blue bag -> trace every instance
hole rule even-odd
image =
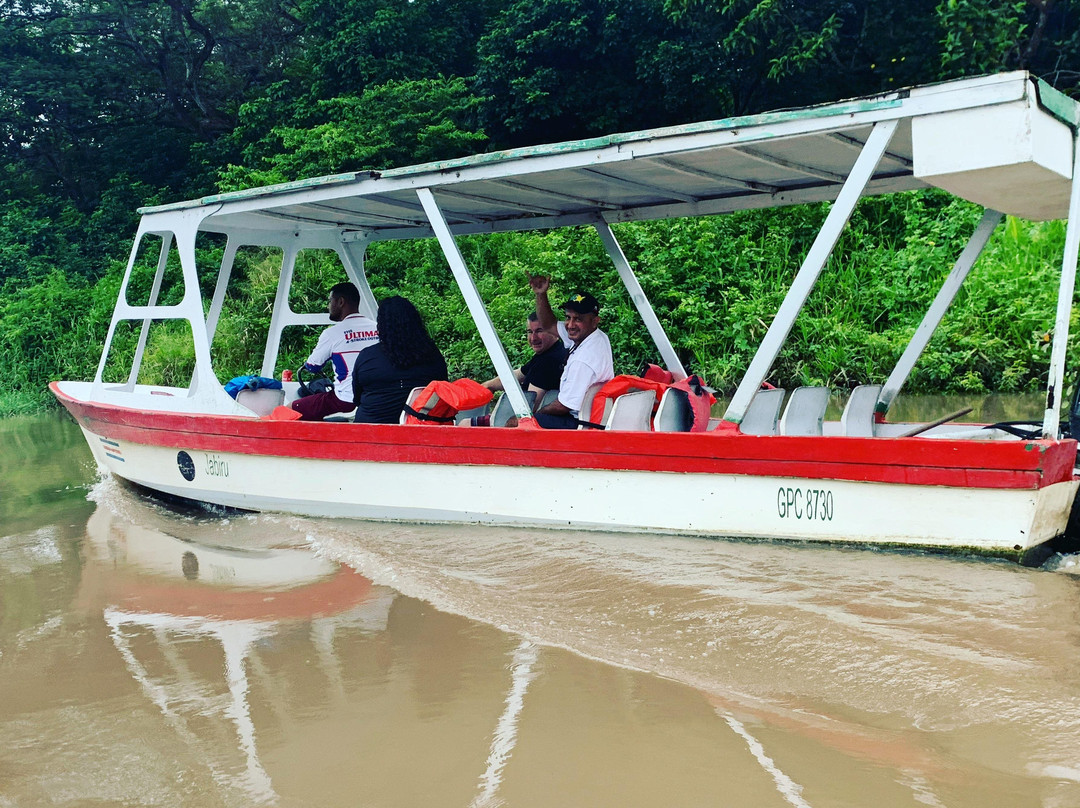
[[[224,385],[224,389],[231,397],[235,398],[240,391],[246,389],[282,389],[282,385],[280,381],[270,378],[254,375],[243,376],[235,377]]]

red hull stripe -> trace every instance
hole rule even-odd
[[[766,437],[721,433],[643,433],[420,426],[346,424],[259,420],[227,416],[175,414],[79,402],[59,392],[54,383],[53,391],[81,425],[97,435],[119,441],[180,449],[282,457],[429,464],[523,466],[727,474],[983,488],[1035,489],[1072,479],[1077,441],[957,441],[920,438]]]

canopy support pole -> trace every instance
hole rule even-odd
[[[273,377],[283,329],[288,325],[295,324],[296,315],[292,312],[289,302],[289,293],[292,283],[296,259],[299,249],[297,245],[291,244],[283,249],[282,264],[275,299],[260,375],[271,378]],[[328,316],[318,318],[323,323],[330,323]]]
[[[987,208],[968,242],[936,296],[883,387],[875,407],[875,413],[884,414],[889,408],[917,362],[987,243],[994,230],[1003,217],[1002,213]]]
[[[1074,139],[1074,155],[1070,202],[1054,332],[1042,434],[1044,439],[1056,439],[1059,435],[1061,398],[1064,393],[1064,379],[1068,334],[1073,302],[1078,255],[1080,248],[1080,133]]]
[[[338,247],[338,253],[350,281],[356,285],[361,296],[360,313],[376,321],[378,307],[366,275],[365,264],[365,258],[370,239],[366,239],[356,241],[342,242]]]
[[[593,224],[603,243],[627,291],[655,344],[666,367],[678,381],[686,378],[687,374],[658,318],[609,225],[605,220]]]
[[[229,236],[227,241],[221,263],[213,297],[207,317],[207,334],[209,342],[213,345],[213,340],[223,307],[225,295],[234,265],[235,259],[239,246],[239,240],[233,236]]]
[[[504,348],[497,334],[461,253],[431,190],[427,188],[418,188],[417,194],[433,229],[490,357],[499,378],[517,417],[532,417],[531,408],[515,375]]]
[[[724,420],[734,424],[740,424],[754,396],[763,383],[824,266],[892,137],[899,120],[879,121],[874,127],[829,212],[823,225],[803,262],[747,371],[737,389],[724,415]]]
[[[156,307],[159,297],[163,278],[172,244],[172,233],[165,233],[162,238],[158,261],[147,304],[148,308]],[[145,351],[152,319],[144,316],[128,380],[124,386],[125,390],[134,391]]]

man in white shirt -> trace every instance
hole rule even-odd
[[[347,282],[337,284],[330,290],[328,307],[330,319],[335,323],[323,331],[314,350],[302,367],[310,372],[318,372],[327,362],[331,362],[334,381],[334,390],[305,396],[293,402],[292,408],[301,414],[301,420],[321,420],[331,414],[352,411],[355,406],[353,399],[352,368],[360,351],[379,342],[376,321],[359,313],[360,293],[354,284]]]
[[[541,325],[549,329],[556,329],[569,352],[560,381],[558,398],[536,413],[537,422],[544,428],[576,429],[580,421],[590,421],[590,413],[580,413],[586,390],[593,384],[610,381],[614,377],[611,345],[607,335],[599,329],[599,304],[595,297],[587,293],[573,294],[563,306],[565,321],[557,322],[548,298],[549,279],[537,276],[529,280],[536,299],[536,311]]]

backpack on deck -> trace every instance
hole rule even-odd
[[[283,388],[280,381],[271,378],[254,375],[243,376],[235,377],[224,385],[224,389],[229,395],[235,399],[240,391],[246,390],[273,389],[279,390]]]

